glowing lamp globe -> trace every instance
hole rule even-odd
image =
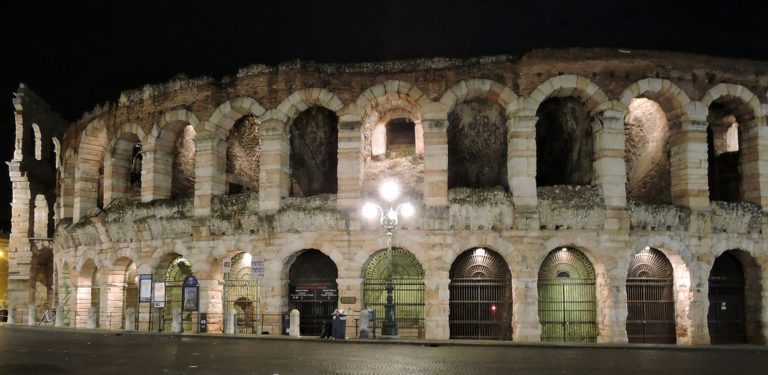
[[[380,186],[379,191],[381,197],[387,201],[391,202],[398,198],[400,194],[400,189],[399,185],[395,182],[391,180],[385,182]]]
[[[376,217],[378,214],[378,209],[375,204],[369,202],[365,204],[362,208],[362,213],[364,217],[368,219],[372,219]]]
[[[415,209],[413,205],[409,203],[404,203],[401,207],[401,212],[403,216],[403,217],[407,218],[413,216]]]

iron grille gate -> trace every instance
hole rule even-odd
[[[597,337],[596,328],[596,315],[595,284],[593,280],[585,280],[561,278],[553,280],[539,280],[539,314],[542,331],[541,338],[543,342],[595,342]]]
[[[422,279],[394,278],[393,302],[395,306],[395,315],[400,337],[424,338],[424,296],[425,286]],[[374,310],[376,314],[375,329],[380,332],[385,315],[386,293],[386,279],[365,279],[363,287],[363,294],[366,308]]]
[[[333,311],[338,307],[338,294],[336,280],[298,280],[295,284],[291,284],[289,290],[290,300],[289,305],[289,309],[297,309],[300,314],[300,331],[302,335],[309,336],[317,336],[321,335],[325,322],[332,318]]]
[[[709,296],[708,327],[712,344],[746,343],[746,333],[744,307],[744,285],[742,281],[736,280],[710,279],[709,286]]]
[[[225,280],[224,289],[225,312],[224,316],[226,328],[228,322],[225,320],[229,319],[231,310],[235,310],[235,332],[239,334],[255,334],[259,333],[259,291],[260,285],[258,279],[254,280],[248,279]]]
[[[674,344],[676,340],[675,317],[672,279],[628,278],[626,287],[627,291],[627,300],[628,314],[626,326],[629,343],[669,343]]]
[[[511,320],[512,300],[508,280],[502,279],[488,279],[471,278],[467,279],[453,279],[449,287],[450,293],[450,339],[491,339],[506,340],[511,339]]]

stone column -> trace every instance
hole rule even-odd
[[[768,255],[764,255],[763,257],[758,259],[758,262],[761,266],[761,273],[759,276],[760,288],[760,294],[755,297],[759,298],[757,304],[761,309],[755,318],[757,321],[756,323],[761,326],[761,332],[756,332],[756,334],[760,336],[758,342],[764,345],[768,342]]]
[[[513,272],[512,286],[513,300],[513,319],[512,323],[513,335],[513,341],[518,342],[541,342],[541,327],[538,315],[538,279],[535,274],[531,275],[529,274],[516,276]]]
[[[30,266],[32,256],[29,239],[31,227],[32,204],[33,204],[28,177],[26,173],[22,172],[20,165],[20,154],[18,159],[12,160],[9,164],[9,174],[12,185],[11,224],[12,229],[9,238],[7,250],[8,270],[7,298],[9,306],[14,306],[16,310],[16,319],[20,321],[25,316],[27,307],[32,300],[34,293],[34,288],[30,288]]]
[[[508,181],[514,205],[515,229],[537,230],[539,226],[539,218],[537,206],[537,192],[536,177],[537,169],[535,125],[538,119],[533,115],[523,115],[510,118],[507,122],[508,139],[507,146],[507,165]]]
[[[689,299],[688,319],[690,322],[689,343],[695,345],[709,344],[710,340],[707,322],[709,305],[708,290],[708,280],[711,262],[707,262],[706,259],[697,260],[689,266],[691,278],[691,283]]]
[[[288,280],[281,280],[283,266],[280,261],[270,260],[265,261],[265,276],[261,283],[260,306],[260,313],[264,314],[263,325],[265,331],[269,331],[272,334],[281,334],[282,316],[288,312],[287,297]]]
[[[34,201],[34,223],[33,236],[36,238],[49,238],[48,229],[48,217],[49,209],[47,201],[43,194],[37,194],[37,195]]]
[[[260,187],[259,194],[260,212],[265,213],[274,213],[281,207],[281,197],[287,197],[290,189],[290,144],[286,124],[276,120],[266,120],[260,130],[262,151],[259,181]]]
[[[624,113],[616,110],[606,110],[599,114],[593,123],[593,131],[595,139],[595,153],[593,165],[595,183],[602,195],[606,210],[606,214],[604,226],[604,230],[620,230],[629,228],[629,215],[626,208],[626,167],[624,157],[625,152]]]
[[[436,270],[433,272],[428,272],[425,279],[425,339],[448,339],[450,336],[449,313],[450,290],[449,289],[450,279],[448,276],[448,270]]]
[[[709,205],[707,145],[707,126],[704,115],[703,119],[696,120],[682,124],[681,129],[676,129],[671,132],[670,141],[671,192],[673,204],[682,206],[697,210],[708,209]]]
[[[150,143],[143,148],[142,152],[144,156],[142,167],[142,201],[147,202],[159,199],[165,199],[170,198],[171,194],[172,167],[173,159],[173,149],[175,138],[171,139],[164,139],[168,137],[157,136],[154,142]]]
[[[339,209],[348,209],[357,210],[360,204],[360,192],[362,181],[362,169],[363,161],[361,151],[361,122],[358,120],[354,121],[339,121],[338,144],[338,160],[337,175],[338,181],[337,204]]]
[[[107,282],[101,286],[100,291],[101,295],[100,300],[101,304],[99,318],[99,327],[114,330],[119,330],[124,319],[123,312],[124,294],[122,276],[119,280],[115,275],[109,274]]]
[[[133,147],[133,143],[119,139],[115,144],[111,153],[108,150],[107,158],[104,162],[104,174],[103,189],[105,206],[116,199],[123,198],[128,190],[129,181],[130,159],[123,159],[119,158],[115,151],[121,147],[129,147],[130,151]]]
[[[754,203],[764,208],[768,208],[768,127],[751,125],[743,124],[740,133],[740,159],[741,179],[743,198],[744,202]]]
[[[217,195],[221,195],[225,193],[226,187],[226,162],[227,142],[213,132],[204,132],[197,135],[195,139],[196,145],[195,168],[195,184],[194,215],[198,217],[205,217],[209,215],[211,211],[212,196]]]
[[[448,206],[448,156],[447,133],[447,119],[431,120],[424,119],[422,122],[424,138],[424,198],[426,206]]]
[[[626,331],[626,321],[628,313],[627,307],[626,284],[626,270],[622,269],[616,269],[615,267],[607,270],[605,276],[598,275],[598,280],[596,280],[596,289],[598,305],[598,329],[599,333],[597,339],[598,343],[626,343],[628,339]]]
[[[208,332],[223,332],[224,311],[223,306],[223,283],[218,280],[199,280],[199,312],[208,314]],[[197,332],[198,327],[193,327],[193,331]]]

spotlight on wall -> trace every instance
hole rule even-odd
[[[487,254],[485,249],[483,248],[478,248],[474,250],[474,255],[481,256],[485,256]]]

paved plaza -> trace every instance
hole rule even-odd
[[[768,374],[768,348],[756,346],[713,347],[629,346],[565,346],[498,344],[483,342],[456,343],[427,341],[402,343],[348,341],[344,342],[280,338],[247,339],[216,336],[203,337],[171,335],[127,334],[112,332],[77,332],[63,330],[0,326],[0,374],[212,374],[227,373],[262,374],[567,374]]]

